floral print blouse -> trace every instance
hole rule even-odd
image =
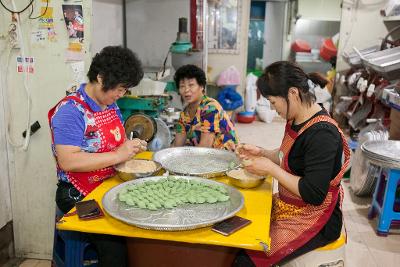
[[[212,148],[224,149],[233,151],[238,143],[238,138],[235,130],[234,125],[229,116],[223,109],[217,100],[206,96],[203,97],[192,120],[191,119],[187,107],[181,112],[179,120],[176,127],[176,133],[186,133],[186,145],[191,146],[197,146],[200,142],[201,133],[215,133],[215,138]]]

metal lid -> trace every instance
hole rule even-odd
[[[133,133],[133,137],[138,138],[144,140],[148,142],[152,140],[154,136],[157,131],[157,125],[153,118],[144,114],[135,114],[133,115],[132,115],[126,120],[124,125],[126,134],[128,136],[130,136],[131,131]]]

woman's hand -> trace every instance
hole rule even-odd
[[[147,142],[143,140],[136,138],[133,139],[129,141],[135,142],[134,143],[135,145],[140,148],[140,152],[147,150]]]
[[[263,153],[263,149],[257,146],[249,144],[239,144],[236,149],[235,152],[238,156],[239,158],[243,160],[244,159],[263,156],[262,155]]]
[[[244,169],[249,172],[260,176],[266,176],[270,174],[270,171],[276,164],[271,161],[270,159],[263,157],[252,157],[254,158],[248,159],[243,161]]]
[[[118,155],[119,159],[119,162],[123,162],[128,160],[132,158],[135,155],[147,149],[147,142],[136,138],[132,140],[126,140],[122,145],[118,147],[116,151]]]

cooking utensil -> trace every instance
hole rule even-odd
[[[373,164],[384,167],[400,169],[400,141],[390,140],[386,140],[382,141],[367,141],[361,145],[361,149],[364,154]]]
[[[200,176],[207,178],[222,176],[230,169],[230,164],[233,162],[239,166],[240,162],[235,153],[220,149],[207,148],[201,147],[175,147],[161,150],[154,153],[153,160],[160,163],[163,167],[165,169],[174,174]]]
[[[371,195],[375,187],[376,177],[375,173],[379,172],[380,167],[370,163],[370,162],[360,147],[358,147],[355,151],[354,155],[352,155],[350,177],[350,186],[354,194],[358,196],[366,196]],[[360,132],[358,139],[358,143],[361,144],[368,141],[388,140],[388,131],[378,130],[372,130],[364,133]]]
[[[360,58],[358,53],[354,52],[346,53],[348,52],[343,52],[343,57],[345,61],[349,64],[354,67],[358,67],[362,65],[361,58]],[[375,45],[358,51],[364,56],[368,55],[369,54],[380,50],[379,47],[380,49],[379,45]]]
[[[397,78],[400,71],[400,47],[395,47],[393,48],[387,49],[380,51],[368,54],[361,58],[363,65],[372,69],[386,77],[390,79],[395,77]]]
[[[150,142],[154,137],[157,131],[157,124],[155,120],[151,117],[147,115],[143,114],[133,114],[127,118],[124,124],[125,130],[132,138],[138,138],[147,142]]]
[[[148,149],[151,151],[158,151],[162,149],[170,147],[172,140],[171,132],[168,127],[168,126],[165,122],[158,118],[155,118],[156,124],[157,126],[157,130],[152,141],[148,143]]]
[[[237,187],[243,188],[245,189],[254,188],[260,185],[264,182],[265,178],[266,177],[256,178],[249,178],[245,179],[238,177],[238,176],[235,171],[236,170],[231,170],[226,173],[229,179],[229,182],[233,185]]]
[[[162,209],[154,211],[132,207],[118,200],[118,194],[124,187],[135,184],[140,184],[146,181],[156,181],[160,179],[165,179],[164,175],[129,181],[116,186],[112,188],[103,196],[102,203],[105,211],[113,217],[124,222],[141,228],[164,231],[177,231],[194,229],[208,226],[234,216],[237,212],[241,210],[244,204],[244,199],[242,194],[236,189],[231,186],[211,180],[205,179],[199,177],[183,176],[176,176],[176,178],[185,179],[189,181],[198,181],[212,185],[217,185],[222,186],[226,189],[230,199],[224,202],[219,202],[212,204],[191,204],[189,203],[181,205],[173,209]]]
[[[115,166],[114,168],[117,172],[118,177],[122,180],[124,181],[128,181],[136,179],[141,178],[152,176],[156,174],[161,170],[162,166],[157,162],[151,161],[156,165],[156,169],[154,171],[148,172],[142,172],[144,173],[136,172],[129,172],[123,171],[123,167],[125,163],[122,163]],[[150,161],[152,160],[138,159],[136,160]]]

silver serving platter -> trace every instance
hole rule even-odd
[[[361,149],[366,157],[373,163],[379,166],[381,166],[400,169],[400,141],[388,140],[382,141],[367,141],[361,145]]]
[[[224,202],[219,202],[212,204],[183,204],[173,209],[161,209],[154,211],[132,207],[118,200],[118,194],[121,189],[129,185],[143,183],[146,181],[156,181],[160,179],[166,178],[166,176],[154,176],[125,182],[110,189],[103,197],[102,202],[104,210],[111,216],[128,224],[147,229],[165,231],[178,231],[195,229],[208,226],[234,216],[237,212],[241,210],[244,204],[244,199],[242,194],[236,189],[228,185],[199,177],[183,176],[175,176],[173,177],[189,180],[195,180],[210,184],[216,184],[224,186],[227,190],[231,200]]]
[[[394,47],[396,48],[392,48],[384,50],[371,53],[367,55],[363,56],[362,61],[364,65],[364,66],[369,67],[378,72],[383,73],[387,73],[398,70],[400,67],[400,47]]]
[[[361,59],[359,55],[354,51],[353,52],[347,53],[348,52],[343,52],[342,56],[347,63],[354,67],[358,67],[362,65]],[[381,46],[376,45],[374,46],[359,50],[359,51],[363,57],[367,56],[369,54],[379,51],[380,47]]]
[[[236,166],[240,164],[239,160],[235,154],[235,153],[220,149],[197,147],[175,147],[164,149],[153,154],[153,160],[160,163],[164,169],[168,170],[171,174],[200,176],[202,177],[209,178],[221,176],[225,175],[226,171],[230,170],[233,161]]]

